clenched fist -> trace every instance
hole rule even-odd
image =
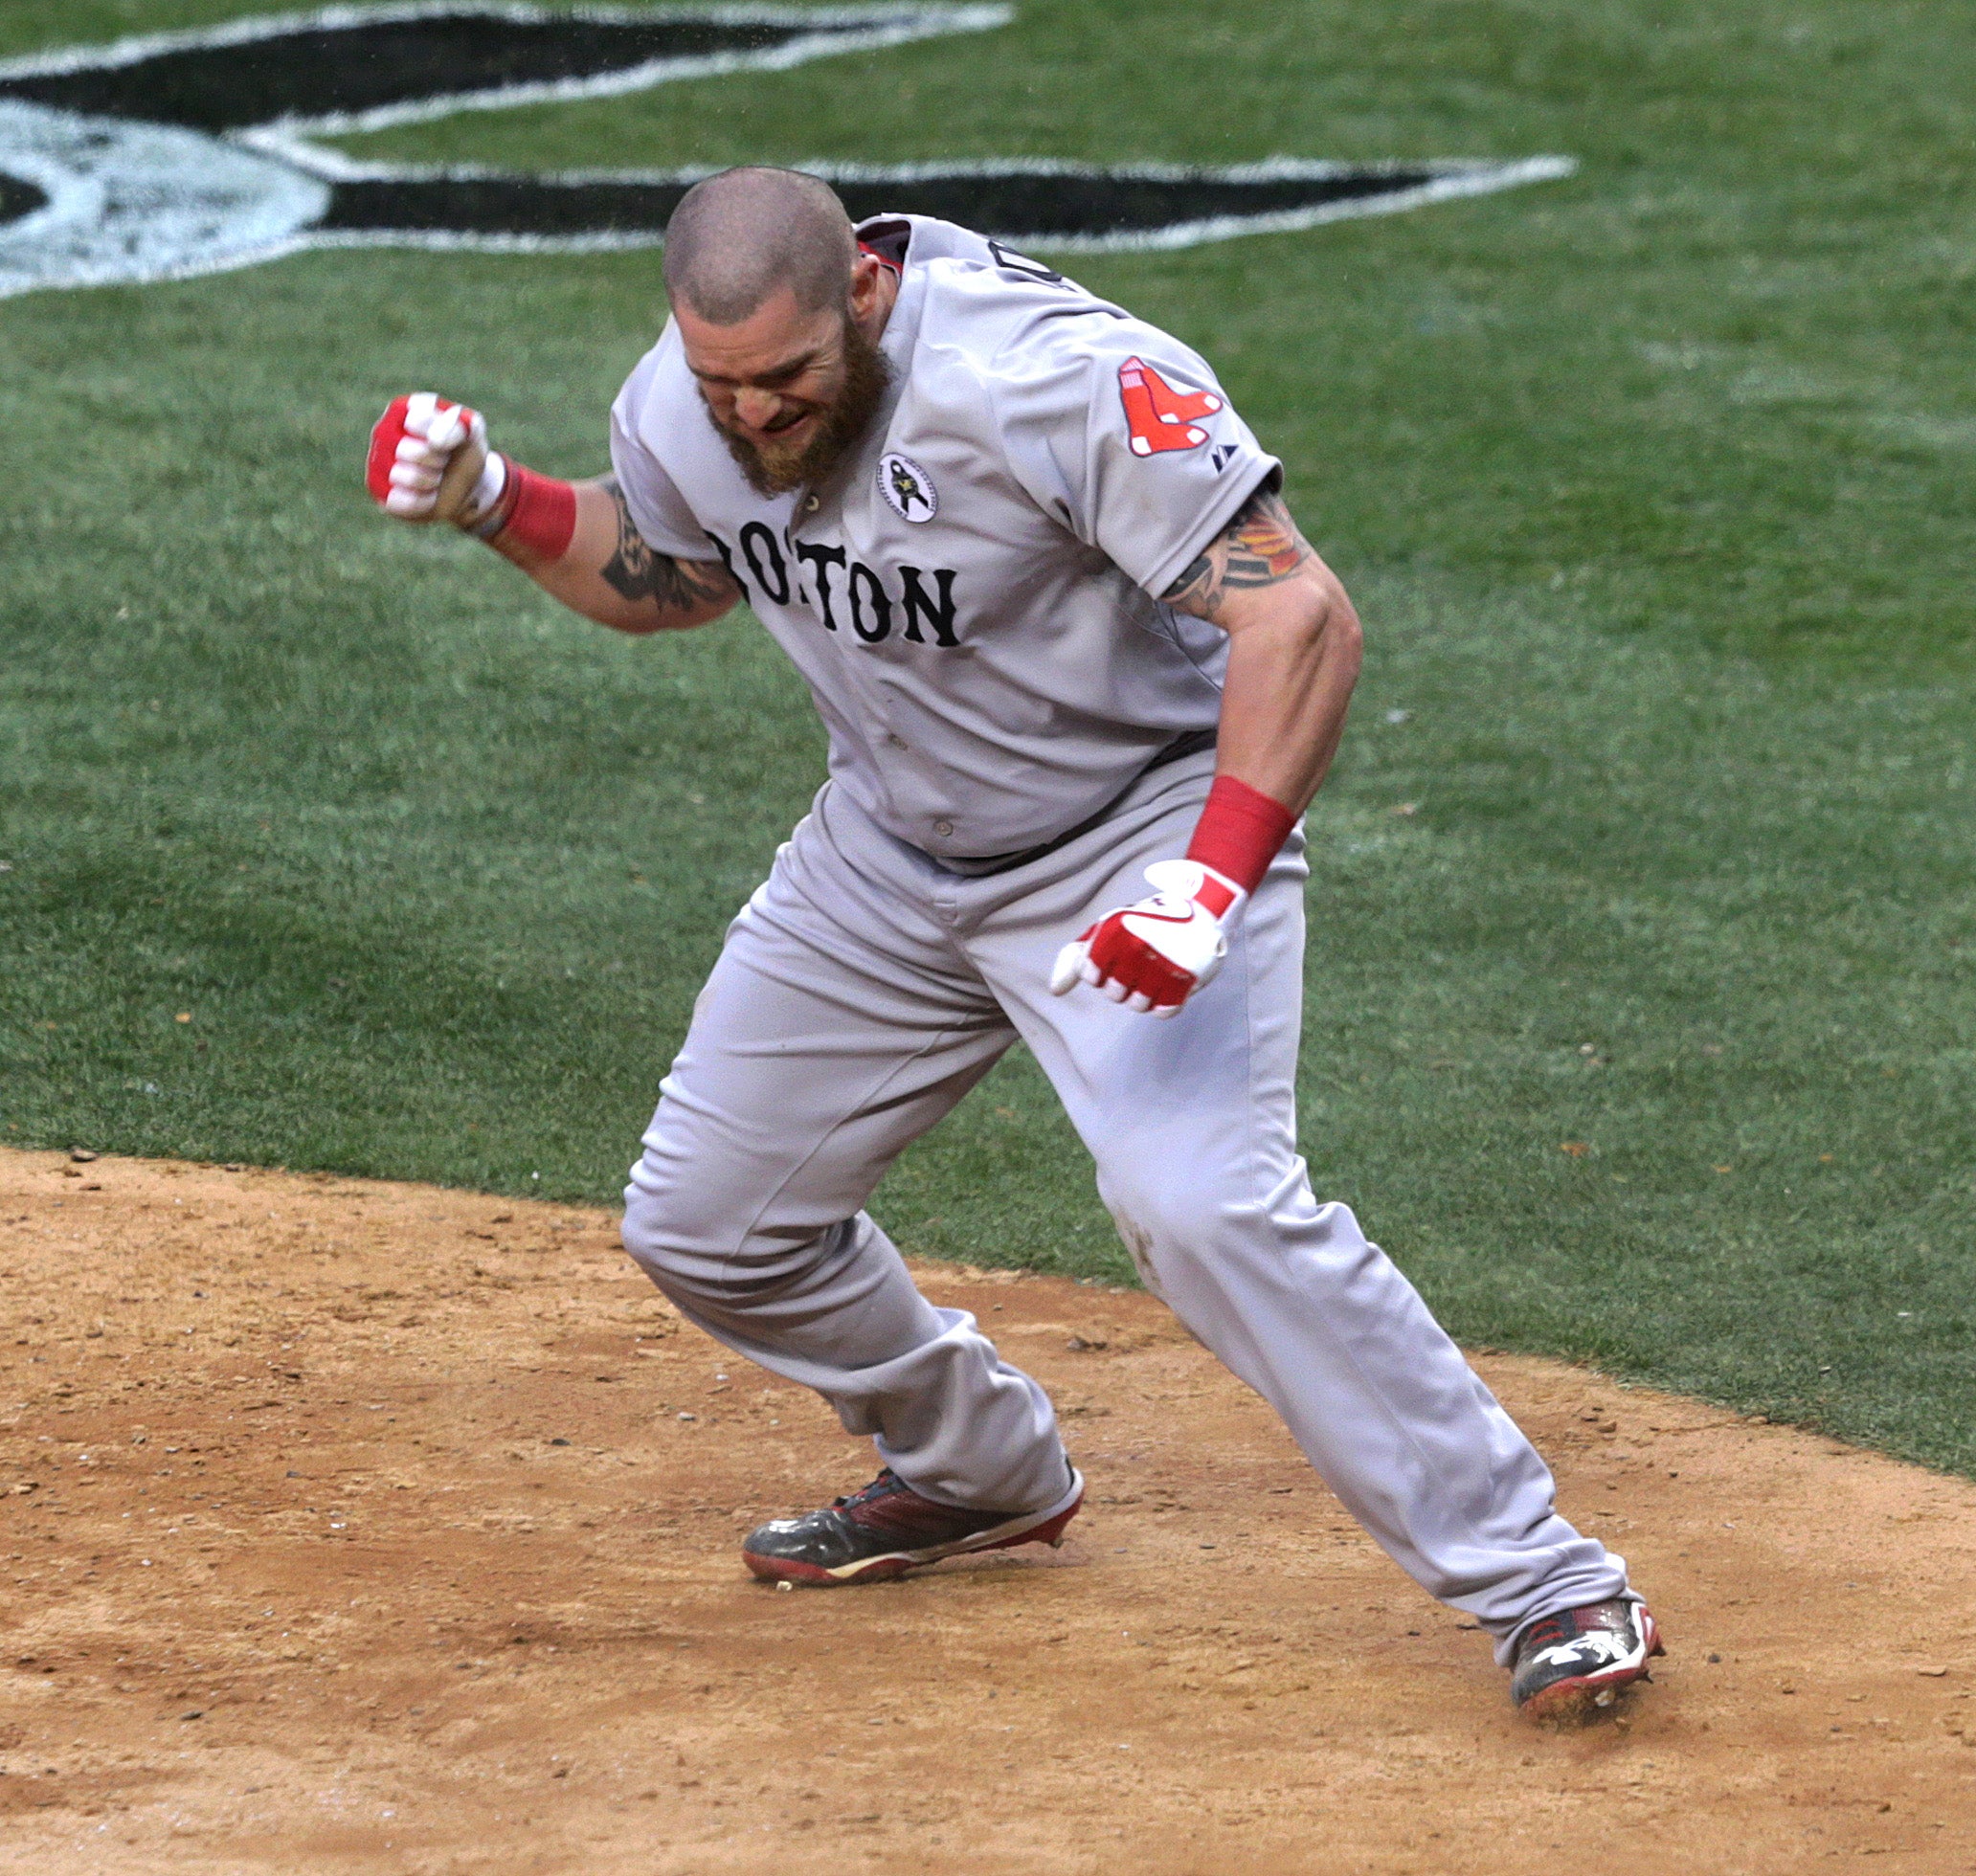
[[[1061,949],[1051,974],[1050,989],[1062,995],[1083,981],[1131,1009],[1171,1017],[1190,994],[1212,978],[1227,949],[1224,924],[1248,895],[1224,876],[1194,860],[1156,861],[1144,874],[1155,895],[1113,911]]]
[[[478,412],[427,391],[395,398],[372,430],[367,477],[370,494],[389,513],[413,523],[447,522],[467,530],[476,529],[497,510],[508,478],[505,458],[488,449],[486,421]]]

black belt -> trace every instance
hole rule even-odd
[[[939,866],[967,878],[991,878],[1048,856],[1102,824],[1148,775],[1175,762],[1217,746],[1217,730],[1211,727],[1185,734],[1156,753],[1122,791],[1090,815],[1052,839],[1017,853],[950,861],[938,856],[928,855]]]

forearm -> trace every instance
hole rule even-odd
[[[1182,859],[1157,861],[1145,872],[1156,897],[1112,912],[1060,950],[1049,982],[1059,994],[1082,981],[1134,1009],[1171,1016],[1214,974],[1226,949],[1225,925],[1262,883],[1335,757],[1360,662],[1358,621],[1341,587],[1282,516],[1240,521],[1225,541],[1189,570],[1189,583],[1172,595],[1207,610],[1230,636],[1218,730],[1218,770]]]
[[[1219,730],[1217,775],[1231,777],[1280,804],[1293,816],[1301,814],[1318,790],[1335,758],[1361,661],[1361,635],[1355,610],[1336,577],[1313,555],[1298,568],[1296,579],[1269,589],[1268,603],[1232,624]]]
[[[574,529],[561,554],[550,556],[522,529],[503,527],[487,543],[563,604],[596,622],[636,635],[705,624],[728,612],[741,595],[719,563],[686,560],[654,552],[638,533],[615,479],[604,478],[573,484],[575,501]]]
[[[1227,949],[1225,925],[1261,884],[1335,757],[1360,662],[1359,622],[1341,586],[1301,539],[1274,496],[1258,497],[1167,594],[1168,602],[1220,624],[1230,637],[1218,732],[1218,771],[1182,860],[1158,861],[1146,870],[1156,897],[1113,911],[1062,949],[1051,972],[1051,989],[1064,994],[1081,981],[1134,1009],[1170,1016],[1213,976]]]
[[[1273,823],[1280,838],[1308,805],[1336,755],[1360,659],[1360,624],[1340,582],[1303,538],[1280,497],[1267,484],[1257,489],[1162,597],[1177,609],[1214,623],[1228,635],[1229,647],[1218,737],[1218,779],[1262,797],[1258,838]]]

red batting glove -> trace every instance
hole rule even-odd
[[[372,429],[366,481],[373,498],[392,515],[415,523],[448,522],[489,542],[497,536],[552,563],[569,550],[577,525],[577,497],[573,484],[535,472],[488,447],[486,421],[476,412],[425,391],[396,398]]]
[[[1083,981],[1134,1010],[1171,1017],[1190,994],[1212,978],[1226,951],[1225,922],[1248,895],[1225,876],[1193,860],[1156,861],[1144,872],[1155,896],[1112,912],[1060,950],[1050,977],[1051,992],[1062,995]]]
[[[479,413],[428,391],[395,398],[373,428],[367,465],[367,484],[374,500],[392,515],[415,523],[450,522],[464,529],[475,529],[498,508],[508,480],[507,459],[488,449],[486,422]]]

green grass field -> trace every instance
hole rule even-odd
[[[1304,1121],[1319,1191],[1349,1199],[1465,1339],[1577,1357],[1976,1474],[1976,892],[1971,888],[1976,266],[1976,21],[1963,6],[1857,0],[1260,0],[1237,15],[1168,0],[1027,0],[1002,32],[596,102],[460,117],[353,142],[364,154],[532,167],[1034,153],[1107,160],[1572,154],[1575,179],[1412,213],[1164,255],[1077,258],[1070,271],[1201,346],[1289,472],[1292,505],[1366,615],[1369,669],[1339,770],[1315,810]],[[656,257],[325,254],[184,284],[0,302],[0,1140],[311,1167],[611,1201],[721,932],[820,775],[820,737],[796,681],[745,615],[676,642],[625,641],[562,614],[477,546],[382,524],[357,480],[365,429],[393,391],[427,383],[478,402],[523,458],[569,475],[603,466],[605,404],[659,324]],[[895,1172],[876,1207],[911,1251],[1122,1279],[1129,1268],[1045,1084],[1017,1059]],[[0,14],[0,55],[250,12],[236,4],[13,0]]]

